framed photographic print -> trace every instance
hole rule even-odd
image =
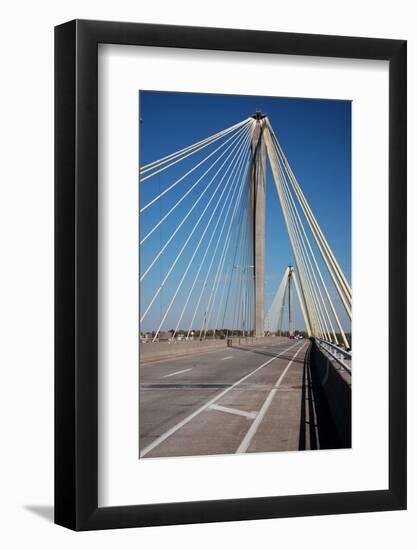
[[[71,21],[55,28],[56,285],[55,436],[55,522],[79,531],[83,530],[405,509],[406,505],[406,41],[92,21]]]

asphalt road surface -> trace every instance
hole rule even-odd
[[[255,452],[290,451],[305,449],[320,448],[317,432],[316,413],[314,395],[309,386],[309,340],[282,340],[274,343],[235,347],[190,357],[169,359],[140,366],[140,457],[155,457],[207,455]]]

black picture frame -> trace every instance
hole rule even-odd
[[[406,509],[406,111],[406,41],[212,28],[205,28],[97,21],[75,20],[55,27],[55,523],[76,530],[85,530],[255,519],[394,510]],[[381,60],[389,61],[389,339],[396,344],[389,347],[389,488],[385,490],[238,499],[111,507],[98,507],[98,313],[98,45],[105,43],[214,50],[249,52]]]

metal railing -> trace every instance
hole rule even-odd
[[[345,358],[352,359],[352,354],[344,349],[339,347],[334,344],[321,339],[316,337],[315,340],[318,345],[322,348],[342,367],[351,375],[351,367],[347,365],[343,359]]]

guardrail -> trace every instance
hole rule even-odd
[[[315,338],[316,343],[335,359],[336,362],[342,367],[351,375],[351,368],[344,362],[344,358],[352,359],[352,354],[344,349],[339,347],[334,344],[318,338]]]

